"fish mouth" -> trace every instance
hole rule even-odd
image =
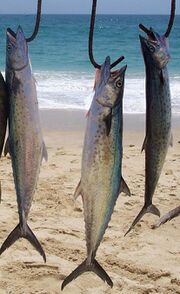
[[[151,32],[146,35],[148,36],[143,36],[139,34],[140,44],[141,42],[141,47],[144,53],[144,49],[145,51],[148,43],[154,45],[152,46],[157,46],[159,44],[160,46],[160,42],[158,38],[158,34],[157,36],[156,33],[152,31],[149,31]]]
[[[19,39],[25,39],[23,31],[21,27],[22,26],[18,26],[16,34],[11,28],[8,27],[7,30],[7,35],[10,39],[11,41],[15,42]]]
[[[101,68],[101,79],[103,84],[106,84],[111,74],[111,60],[109,56],[107,56],[104,63],[103,64]]]
[[[141,24],[140,23],[139,27],[147,36],[148,37],[144,37],[140,35],[139,36],[141,41],[143,40],[150,41],[152,43],[156,44],[158,43],[158,39],[159,35],[154,31],[152,27],[151,27],[148,29],[144,26]]]
[[[7,28],[7,36],[11,42],[11,43],[15,44],[16,42],[16,33],[14,31],[9,28]]]
[[[127,67],[127,65],[126,65],[121,68],[117,70],[111,72],[111,77],[118,76],[122,74],[126,71]]]
[[[155,42],[155,44],[158,40],[157,36],[158,38],[157,33],[156,34],[152,27],[150,27],[150,30],[148,34],[147,33],[148,38],[147,39],[152,42]]]
[[[101,75],[103,83],[106,84],[109,78],[115,76],[121,75],[122,73],[126,71],[127,65],[126,65],[119,69],[112,71],[111,70],[111,61],[109,56],[107,56],[104,63],[103,64],[101,68]]]
[[[7,28],[6,34],[7,38],[7,44],[6,48],[7,56],[7,66],[12,69],[15,70],[22,70],[28,63],[28,49],[25,37],[22,29],[20,25],[15,33],[11,28]],[[9,65],[8,63],[9,61]]]
[[[100,69],[97,69],[96,74],[95,80],[94,89],[95,90],[102,87],[106,85],[109,79],[109,78],[113,77],[117,77],[122,74],[122,73],[126,71],[127,65],[122,67],[122,68],[112,71],[111,70],[111,60],[109,56],[107,56],[105,60]]]
[[[142,51],[145,59],[146,59],[146,52],[150,52],[150,45],[152,45],[154,49],[151,54],[154,62],[155,63],[157,68],[161,69],[165,67],[168,62],[170,58],[170,55],[168,49],[168,44],[165,37],[160,35],[156,32],[155,32],[151,26],[150,29],[148,29],[140,24],[139,28],[143,30],[142,31],[146,33],[147,37],[146,37],[139,35],[140,40],[141,44]],[[155,50],[156,48],[156,52]]]
[[[110,69],[111,69],[110,57],[108,56],[107,56],[103,64],[102,64],[101,68],[96,70],[96,75],[95,80],[94,89],[96,89],[105,85],[106,85],[107,82],[110,77],[111,73]]]
[[[12,28],[7,28],[7,33],[8,33],[15,38],[16,38],[16,33],[12,30],[10,29]]]
[[[16,38],[16,34],[11,28],[7,28],[7,33],[11,35],[12,37]]]

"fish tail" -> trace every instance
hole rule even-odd
[[[85,272],[91,271],[95,273],[105,282],[112,288],[113,287],[113,283],[111,279],[105,271],[98,262],[94,259],[91,262],[91,264],[87,264],[87,259],[81,263],[70,275],[66,277],[62,284],[61,289],[62,290],[64,289],[67,284],[68,284],[73,280],[77,278],[77,277]]]
[[[140,220],[146,213],[151,213],[160,217],[160,213],[159,209],[154,205],[152,204],[148,206],[144,206],[141,210],[137,216],[134,220],[132,224],[128,230],[125,234],[124,236],[126,236],[132,229]]]
[[[45,263],[46,261],[46,256],[43,249],[41,245],[32,231],[28,225],[23,226],[19,223],[15,228],[9,235],[2,245],[0,249],[0,255],[8,248],[20,238],[24,238],[28,240],[32,245],[40,254],[43,258]]]

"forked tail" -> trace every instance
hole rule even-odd
[[[9,235],[2,245],[0,249],[0,255],[16,241],[20,238],[24,238],[28,240],[32,245],[40,254],[43,258],[45,263],[46,261],[46,256],[44,251],[41,245],[32,231],[28,225],[23,226],[20,224],[18,224],[15,228]]]
[[[134,220],[132,224],[128,230],[125,234],[124,236],[126,236],[132,229],[140,220],[146,213],[151,213],[160,217],[160,213],[159,209],[154,205],[152,204],[147,207],[145,205],[141,210],[137,216]]]
[[[81,263],[70,275],[66,277],[62,284],[61,289],[62,290],[63,290],[65,286],[71,282],[73,280],[77,278],[77,277],[85,272],[91,271],[95,273],[105,282],[112,288],[113,287],[113,283],[111,279],[105,271],[98,262],[94,259],[92,260],[91,264],[87,264],[87,259]]]
[[[152,229],[156,229],[157,228],[168,221],[169,221],[174,218],[178,216],[180,216],[180,206],[179,206],[174,209],[170,211],[166,214],[160,218],[160,219],[156,224],[152,225]]]

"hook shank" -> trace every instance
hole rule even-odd
[[[97,0],[93,0],[92,5],[91,19],[90,23],[89,36],[89,58],[91,62],[94,67],[100,69],[101,67],[95,60],[93,54],[93,39],[94,29],[96,14]],[[120,56],[116,61],[111,64],[111,68],[113,68],[114,67],[124,59],[124,56]]]
[[[177,1],[173,0],[171,2],[171,13],[168,25],[168,27],[164,35],[167,39],[168,38],[172,29],[174,23],[175,15],[176,6],[176,2]]]
[[[176,0],[172,0],[171,3],[171,12],[169,21],[167,30],[166,31],[164,35],[167,39],[168,38],[172,29],[174,22],[175,16],[176,4]],[[152,31],[145,27],[145,26],[141,24],[140,23],[139,28],[143,31],[149,36],[152,34]]]
[[[29,42],[33,41],[37,35],[39,28],[41,17],[41,12],[42,0],[38,0],[37,8],[36,21],[36,22],[33,33],[32,34],[29,38],[26,38],[26,41]]]
[[[90,23],[89,38],[89,58],[91,62],[94,67],[99,69],[102,67],[98,64],[97,64],[94,58],[93,53],[93,37],[95,21],[96,12],[97,0],[93,0],[92,6],[91,19]]]

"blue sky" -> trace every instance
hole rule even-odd
[[[170,0],[98,0],[98,8],[97,12],[106,14],[110,13],[125,14],[169,14],[170,8]],[[91,0],[43,0],[43,13],[80,13],[89,14],[91,9]],[[0,13],[26,13],[24,14],[34,13],[35,11],[37,0],[4,0],[6,1],[1,0]],[[176,0],[177,4],[177,14],[180,14],[180,1]]]

